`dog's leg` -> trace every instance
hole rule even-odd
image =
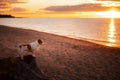
[[[23,56],[22,53],[23,55],[23,50],[21,48],[19,51],[19,56],[21,60],[23,60]]]
[[[21,60],[23,60],[24,59],[22,53],[20,56]]]
[[[36,51],[32,51],[32,56],[35,57],[36,57],[35,52]]]

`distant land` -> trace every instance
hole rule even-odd
[[[14,16],[10,15],[0,15],[0,18],[16,18]]]

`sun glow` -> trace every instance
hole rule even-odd
[[[109,40],[108,38],[109,42],[113,43],[116,42],[115,38],[116,36],[115,35],[116,29],[115,31],[114,19],[111,19],[110,25],[109,28],[109,36],[108,34]]]
[[[114,23],[114,19],[111,19],[109,28],[108,37],[108,42],[110,42],[105,45],[110,46],[115,46],[117,45],[112,43],[116,43],[116,28]]]
[[[109,11],[105,12],[98,12],[98,15],[102,16],[100,17],[109,18],[120,18],[120,12],[119,12],[115,9],[114,8]]]

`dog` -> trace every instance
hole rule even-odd
[[[35,55],[35,51],[39,48],[40,44],[41,46],[43,42],[41,39],[39,39],[35,41],[27,44],[19,44],[19,55],[22,60],[23,58],[23,54],[25,51],[30,52],[32,52],[33,57],[37,57]]]

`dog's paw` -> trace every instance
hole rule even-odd
[[[22,60],[24,60],[24,58],[22,57],[19,58]]]
[[[31,56],[36,57],[36,55],[34,54]]]

